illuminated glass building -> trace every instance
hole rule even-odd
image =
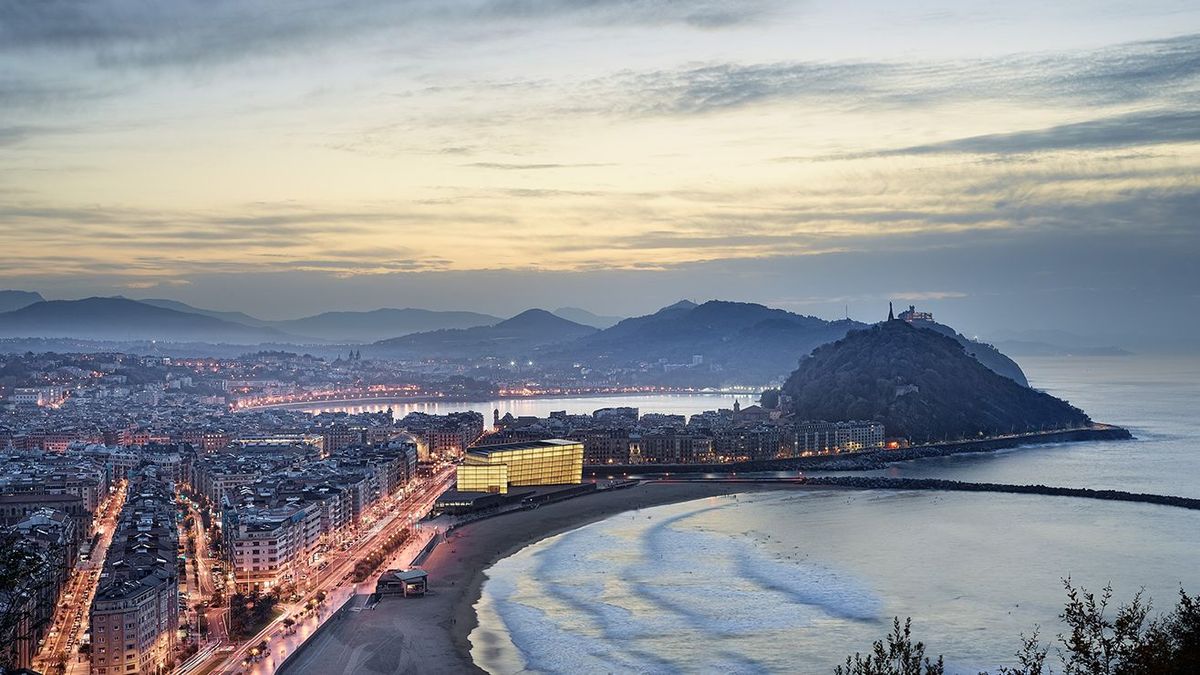
[[[581,442],[557,439],[551,439],[472,448],[466,452],[464,463],[457,468],[457,491],[462,492],[489,492],[507,494],[509,486],[532,486],[578,484],[582,482],[583,446]]]

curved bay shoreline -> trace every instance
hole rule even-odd
[[[472,660],[470,635],[478,624],[475,607],[480,598],[487,571],[493,564],[537,542],[620,513],[644,508],[740,493],[777,490],[898,489],[939,489],[930,485],[871,484],[865,479],[815,480],[809,483],[750,479],[736,482],[677,481],[647,481],[632,487],[605,491],[472,522],[453,531],[431,551],[421,566],[429,572],[429,595],[418,599],[386,598],[373,609],[363,609],[364,595],[354,599],[289,659],[279,673],[382,674],[397,673],[484,673]],[[1030,443],[1027,438],[993,439],[856,456],[821,458],[819,469],[864,470],[893,462],[969,452],[988,452]],[[1033,442],[1059,442],[1131,439],[1125,428],[1100,426],[1092,429],[1047,433]],[[744,466],[741,471],[768,468]],[[773,461],[770,471],[783,468]],[[809,470],[818,467],[804,461]]]
[[[308,673],[351,674],[484,673],[471,658],[470,634],[478,624],[475,610],[488,569],[495,563],[536,542],[631,510],[740,493],[787,489],[824,490],[841,488],[772,482],[752,483],[667,483],[647,482],[636,486],[597,493],[470,523],[453,531],[446,540],[435,547],[421,566],[429,572],[429,594],[423,598],[386,598],[372,610],[361,608],[363,598],[355,599],[289,659],[279,672],[298,675]]]

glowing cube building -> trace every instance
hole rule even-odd
[[[578,484],[582,483],[583,446],[581,442],[558,439],[551,439],[471,448],[466,452],[464,463],[457,467],[457,491],[462,492],[487,492],[507,494],[509,486],[536,486]]]

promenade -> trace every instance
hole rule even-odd
[[[483,673],[471,660],[471,632],[476,626],[474,605],[479,598],[486,569],[497,561],[537,541],[625,511],[678,502],[759,490],[797,489],[798,483],[648,483],[632,487],[591,493],[579,497],[474,522],[452,530],[420,566],[429,572],[429,592],[422,598],[385,598],[372,609],[364,609],[361,599],[345,609],[278,671],[287,675],[359,675]]]
[[[432,478],[416,491],[402,500],[396,509],[371,525],[355,547],[334,557],[297,602],[284,604],[279,615],[253,637],[235,646],[224,640],[212,640],[176,671],[182,675],[268,675],[276,671],[280,664],[316,633],[353,598],[373,592],[377,574],[373,574],[361,583],[351,581],[354,567],[363,552],[370,550],[374,544],[406,528],[412,531],[412,537],[381,566],[380,571],[401,561],[412,560],[441,530],[436,523],[416,525],[417,521],[430,511],[437,498],[453,480],[453,471],[451,466]],[[250,659],[252,649],[263,642],[267,642],[269,651],[263,658]],[[324,602],[316,602],[320,593],[324,593]],[[287,620],[294,622],[290,627],[284,625]]]

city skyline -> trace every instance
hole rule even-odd
[[[925,305],[964,330],[987,332],[1010,326],[1176,335],[1200,328],[1197,250],[1200,10],[1179,1],[985,5],[747,2],[357,2],[331,10],[314,1],[272,12],[229,3],[154,8],[117,0],[79,5],[9,6],[0,13],[0,217],[0,288],[34,289],[53,299],[106,295],[174,298],[202,307],[283,318],[330,310],[412,306],[511,315],[529,307],[580,306],[600,314],[639,315],[683,298],[746,300],[820,316],[876,320],[886,300]],[[1116,309],[1137,331],[1111,325]]]

